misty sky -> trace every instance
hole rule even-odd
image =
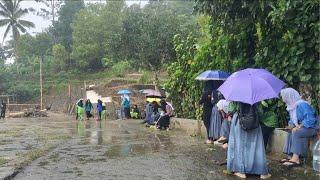
[[[41,32],[46,28],[51,25],[51,21],[50,19],[46,19],[42,17],[30,13],[23,18],[21,19],[28,20],[34,23],[36,27],[35,28],[31,28],[27,31],[31,34],[34,34],[38,32]],[[44,4],[40,3],[37,3],[31,0],[29,1],[25,1],[21,2],[21,7],[25,8],[29,8],[32,7],[36,10],[40,10],[40,8],[47,8]],[[145,0],[127,0],[126,3],[129,6],[136,3],[139,4],[140,2],[143,7],[149,1]],[[86,3],[96,3],[105,2],[104,0],[86,0]],[[0,35],[1,43],[5,31],[5,27],[1,27],[3,28],[0,28]],[[7,37],[6,40],[10,39],[11,33],[12,32],[10,32]]]

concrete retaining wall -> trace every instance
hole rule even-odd
[[[171,124],[173,129],[175,128],[183,130],[185,130],[189,136],[197,136],[206,137],[206,130],[204,126],[202,121],[195,120],[191,119],[175,118],[171,118]],[[272,135],[269,141],[268,147],[268,151],[270,151],[276,153],[282,153],[282,151],[285,141],[287,134],[287,132],[280,130],[275,130]],[[311,156],[312,149],[314,144],[317,140],[317,138],[314,138],[310,140],[310,144],[309,149],[310,147],[310,153],[309,153]]]

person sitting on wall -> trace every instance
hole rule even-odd
[[[162,99],[160,102],[161,106],[161,110],[162,110],[161,116],[158,121],[157,124],[157,128],[161,130],[167,130],[169,129],[170,121],[170,117],[172,116],[172,112],[173,112],[172,108],[169,104],[168,105],[166,101]]]

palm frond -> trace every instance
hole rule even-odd
[[[0,19],[0,27],[4,26],[10,23],[10,19]]]
[[[26,9],[19,9],[13,14],[15,15],[13,15],[15,19],[17,19],[27,14],[28,12],[28,10]]]
[[[19,30],[23,33],[25,33],[27,31],[26,28],[21,25],[21,24],[17,23],[16,25],[18,31]]]
[[[7,27],[4,34],[3,39],[3,43],[4,41],[7,36],[9,32],[11,27],[11,22]]]
[[[7,14],[9,14],[10,13],[6,6],[4,4],[0,3],[0,8],[1,10],[0,11],[2,11]]]
[[[13,14],[14,12],[14,8],[13,1],[11,0],[3,0],[5,1],[1,1],[3,2],[3,6],[5,7],[8,12],[8,13]]]
[[[25,20],[18,20],[18,24],[20,24],[25,27],[28,28],[34,28],[35,26],[36,25],[32,22]]]
[[[10,14],[8,12],[0,10],[0,16],[1,16],[9,18],[10,16]]]

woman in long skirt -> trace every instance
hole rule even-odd
[[[289,167],[300,166],[300,156],[306,157],[308,145],[308,138],[315,136],[317,132],[316,127],[317,126],[316,113],[314,109],[305,101],[301,97],[299,93],[295,90],[291,88],[286,88],[281,91],[281,96],[283,100],[287,106],[287,111],[289,112],[290,118],[288,129],[290,129],[286,141],[284,148],[284,153],[288,155],[288,159],[281,160],[285,166]]]
[[[211,118],[210,120],[209,137],[213,137],[212,138],[214,141],[220,138],[220,134],[222,122],[222,117],[217,107],[216,106],[212,108]]]
[[[261,127],[247,131],[241,128],[239,121],[238,111],[233,116],[230,131],[229,141],[228,145],[227,162],[227,168],[229,172],[233,172],[237,176],[241,178],[246,178],[246,174],[253,174],[260,175],[260,178],[265,179],[271,177],[271,176],[268,172],[267,162],[262,134]]]
[[[217,107],[219,111],[221,114],[222,118],[222,122],[220,132],[220,138],[216,141],[213,143],[216,145],[223,145],[224,148],[226,148],[229,137],[231,122],[231,117],[229,113],[229,107],[228,109],[229,103],[229,101],[225,100],[221,100],[217,103]]]

